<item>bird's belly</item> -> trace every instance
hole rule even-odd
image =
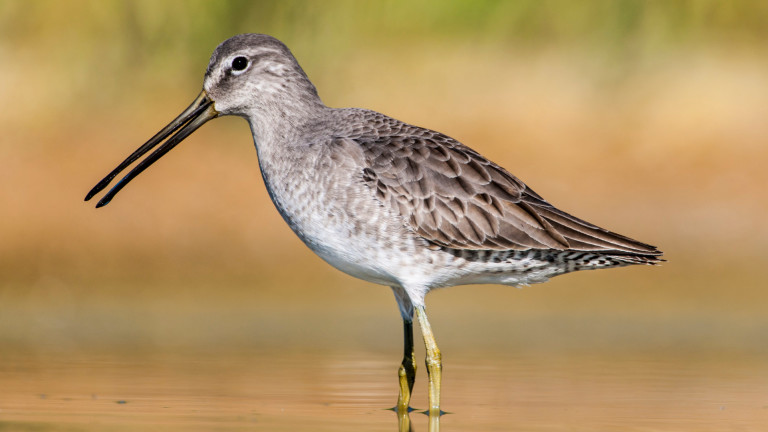
[[[325,245],[318,247],[309,246],[316,254],[330,265],[343,272],[359,279],[378,284],[390,286],[397,283],[394,276],[384,268],[378,265],[375,257],[368,257],[363,254],[357,254],[357,257],[350,254],[350,248],[342,250]]]
[[[303,218],[286,218],[292,229],[305,244],[322,259],[337,269],[354,277],[374,283],[385,285],[397,284],[397,278],[394,271],[391,251],[381,245],[389,242],[379,242],[376,238],[372,238],[370,231],[361,226],[359,222],[351,223],[352,215],[347,215],[342,222],[333,217],[329,217],[324,220],[313,220],[315,217]]]

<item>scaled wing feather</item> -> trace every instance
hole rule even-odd
[[[438,246],[456,249],[494,250],[565,249],[636,254],[659,254],[654,247],[602,229],[572,216],[555,208],[510,173],[459,142],[439,133],[415,127],[407,127],[397,133],[353,138],[363,151],[366,167],[363,177],[378,200],[398,211],[409,228],[418,235]]]

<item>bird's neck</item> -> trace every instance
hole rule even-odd
[[[319,99],[299,103],[273,102],[253,107],[252,111],[246,117],[249,122],[256,145],[261,149],[267,152],[274,148],[305,144],[299,139],[306,134],[319,119],[324,117],[328,108]]]

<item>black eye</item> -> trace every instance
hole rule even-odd
[[[232,70],[237,71],[241,71],[245,69],[248,65],[248,60],[246,57],[240,56],[235,58],[232,62]]]

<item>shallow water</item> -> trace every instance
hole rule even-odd
[[[265,351],[261,352],[186,352],[113,354],[60,353],[0,353],[0,431],[130,431],[159,430],[370,431],[399,430],[396,413],[386,410],[396,402],[398,359],[376,352],[298,352]],[[707,357],[607,356],[567,355],[549,352],[520,355],[485,353],[472,355],[452,354],[444,358],[443,409],[450,412],[439,419],[442,431],[652,431],[762,431],[768,423],[768,371],[764,358],[740,356]],[[424,367],[418,370],[413,406],[423,409],[427,406]],[[428,430],[427,416],[415,411],[410,416],[413,430]]]

